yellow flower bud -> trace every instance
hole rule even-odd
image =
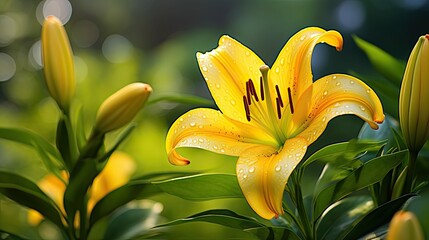
[[[416,216],[411,212],[403,211],[401,210],[396,213],[390,223],[388,231],[387,240],[401,240],[406,239],[421,240],[425,240],[424,235],[419,222]]]
[[[429,88],[429,33],[425,36],[421,36],[412,51],[407,64],[404,75],[400,92],[399,107],[399,115],[402,132],[408,147],[411,151],[418,152],[426,142],[429,136],[429,110],[428,106],[429,100],[429,93],[427,92]]]
[[[131,121],[137,113],[143,106],[152,91],[152,89],[150,85],[143,83],[133,83],[126,86],[115,93],[106,99],[101,105],[97,113],[96,119],[95,130],[102,133],[106,133],[113,130],[117,129],[123,126]]]
[[[50,95],[57,103],[62,110],[68,110],[72,98],[75,92],[75,79],[73,55],[69,40],[66,32],[60,20],[53,16],[48,16],[45,20],[42,29],[42,34],[41,38],[42,46],[42,59],[44,67],[45,79]]]

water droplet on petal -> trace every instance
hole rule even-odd
[[[280,61],[280,64],[283,65],[284,63],[284,59],[283,57]]]
[[[334,104],[334,107],[339,107],[341,104],[337,102],[337,103]]]
[[[302,36],[301,36],[300,40],[302,41],[307,37],[304,35]]]
[[[281,170],[281,166],[277,166],[275,169],[276,172],[279,172]]]
[[[204,139],[200,138],[197,140],[201,143],[205,142],[204,141]]]
[[[235,100],[231,100],[230,102],[233,106],[234,104],[235,106],[236,102]]]
[[[279,67],[276,67],[275,72],[278,73],[279,73],[280,70]]]
[[[360,109],[363,111],[367,110],[364,108],[366,107],[361,106],[360,105]]]
[[[350,80],[350,84],[353,85],[354,83],[354,81],[352,80]]]
[[[213,148],[214,150],[218,150],[218,146],[216,145],[214,145]]]
[[[338,82],[337,81],[336,86],[340,86],[341,84],[342,83]]]
[[[323,117],[322,120],[322,122],[325,122],[326,121],[326,117]]]
[[[325,97],[328,93],[329,92],[325,90],[323,93],[323,94]]]
[[[203,120],[204,119],[208,117],[205,115],[202,116]]]
[[[246,51],[245,54],[246,56],[250,56],[250,52],[248,51]]]
[[[243,173],[245,171],[243,169],[239,169],[239,173]]]
[[[247,177],[247,175],[245,173],[243,176],[243,179],[246,179]]]
[[[249,170],[249,173],[253,173],[255,170],[254,166],[253,168],[252,166]]]
[[[372,90],[368,89],[365,91],[369,94],[371,91]]]
[[[299,153],[296,153],[295,156],[297,157],[299,157],[303,154]]]
[[[336,79],[338,77],[335,75],[331,77],[333,78],[331,79]]]
[[[196,123],[195,122],[191,122],[189,125],[192,127],[195,127],[196,125]]]
[[[208,71],[208,68],[205,66],[203,66],[202,69],[204,72]]]
[[[220,88],[220,84],[218,83],[216,83],[215,87],[219,89]]]

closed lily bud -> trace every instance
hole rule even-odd
[[[152,90],[151,86],[147,84],[143,83],[133,83],[124,87],[106,99],[101,105],[97,113],[95,127],[95,131],[102,133],[106,133],[112,131],[121,127],[125,125],[131,121],[143,106],[147,100]]]
[[[399,115],[402,132],[406,143],[409,149],[414,152],[418,152],[423,146],[428,139],[429,135],[429,110],[428,106],[429,100],[429,33],[424,36],[421,36],[412,51],[407,64],[404,75],[400,92],[399,107]]]
[[[61,109],[67,111],[70,105],[71,100],[75,92],[75,79],[73,55],[69,40],[66,32],[60,20],[54,16],[48,16],[45,20],[42,29],[42,34],[41,38],[42,46],[42,59],[44,67],[45,81],[51,97],[55,100]]]
[[[406,239],[421,240],[425,239],[419,222],[416,216],[411,212],[401,210],[396,213],[390,223],[388,231],[387,240],[402,240]]]

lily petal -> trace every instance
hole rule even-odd
[[[217,105],[224,115],[235,120],[247,123],[245,110],[243,106],[243,96],[246,95],[246,82],[251,78],[256,89],[260,89],[260,78],[261,74],[259,69],[264,63],[258,56],[249,49],[229,36],[222,36],[219,41],[219,46],[210,52],[204,53],[197,53],[197,58],[199,65],[201,71],[212,95]]]
[[[296,130],[299,134],[297,135],[306,139],[310,144],[316,140],[323,132],[326,127],[328,122],[335,117],[346,114],[352,114],[356,115],[368,123],[374,129],[378,129],[377,123],[382,123],[384,119],[383,109],[379,99],[373,90],[360,80],[351,76],[342,74],[336,74],[323,77],[315,82],[313,86],[312,107],[312,111],[304,123],[302,123],[302,127]]]
[[[255,148],[249,149],[240,156],[238,160],[236,170],[239,183],[245,197],[247,201],[254,211],[260,216],[266,219],[277,217],[283,214],[282,202],[284,189],[290,175],[303,157],[306,151],[308,144],[306,140],[302,138],[293,138],[286,141],[283,147],[278,153],[276,149],[269,146],[260,146]]]
[[[287,89],[291,88],[294,102],[296,101],[307,88],[313,83],[313,79],[311,67],[312,52],[316,44],[323,42],[336,48],[338,51],[342,49],[343,39],[339,32],[332,30],[327,31],[323,29],[315,27],[310,27],[302,30],[295,34],[286,44],[281,51],[278,57],[273,65],[270,78],[273,82],[273,85],[279,85],[283,95],[287,96]]]
[[[166,138],[166,149],[168,154],[168,158],[171,163],[175,165],[185,165],[190,164],[188,160],[177,153],[176,149],[182,147],[190,147],[199,148],[222,154],[233,156],[239,156],[244,150],[261,144],[277,146],[275,140],[262,130],[249,125],[230,119],[217,110],[202,108],[191,110],[183,115],[174,122],[169,131]]]

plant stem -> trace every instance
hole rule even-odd
[[[87,201],[86,196],[84,200],[82,203],[79,214],[80,218],[79,226],[80,228],[80,240],[86,240],[87,238],[87,217]]]
[[[413,188],[413,184],[415,176],[416,163],[418,152],[413,151],[409,151],[409,155],[408,168],[407,174],[404,186],[403,193],[404,194],[410,193],[411,192]]]
[[[312,225],[311,225],[306,212],[304,204],[304,200],[302,194],[299,178],[300,177],[296,174],[292,174],[293,184],[294,188],[294,192],[292,198],[294,201],[298,211],[299,217],[301,221],[301,224],[298,224],[301,226],[304,236],[305,239],[313,239],[314,237]]]

